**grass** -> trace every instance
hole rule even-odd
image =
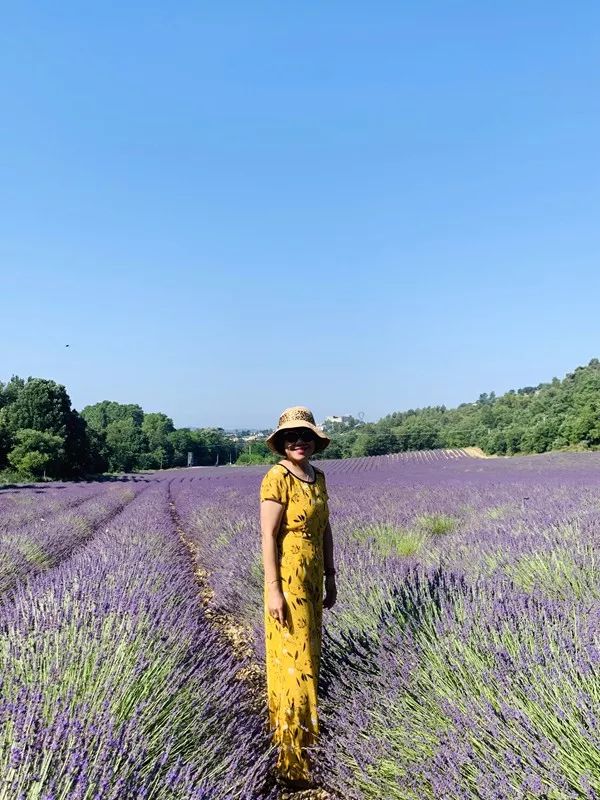
[[[586,563],[585,567],[575,561],[571,552],[564,549],[557,549],[551,552],[540,552],[522,556],[515,562],[505,566],[504,570],[517,586],[528,592],[539,589],[548,596],[556,599],[581,598],[586,597],[600,598],[600,589],[598,585],[598,568],[594,552],[590,549],[586,556]]]
[[[417,517],[416,522],[418,528],[425,533],[435,536],[443,535],[452,531],[456,528],[457,522],[456,518],[443,514],[425,514]]]
[[[421,531],[408,529],[389,523],[377,523],[356,529],[351,533],[352,537],[361,542],[372,542],[377,553],[384,557],[391,555],[402,557],[410,557],[416,555],[420,549],[425,537]]]
[[[375,523],[362,527],[354,529],[351,533],[352,538],[363,543],[372,543],[376,553],[382,557],[395,556],[405,558],[416,556],[421,550],[428,538],[444,535],[454,530],[457,524],[457,519],[449,515],[437,514],[425,514],[417,517],[414,527],[406,528],[390,522]]]
[[[503,517],[510,511],[510,507],[507,505],[498,505],[500,506],[491,507],[485,511],[485,515],[490,519],[499,519]]]

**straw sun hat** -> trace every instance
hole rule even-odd
[[[278,447],[282,447],[282,442],[279,434],[287,429],[304,428],[310,429],[316,435],[315,446],[315,452],[318,452],[326,448],[330,443],[330,439],[316,426],[313,414],[309,409],[303,406],[296,406],[285,409],[282,413],[279,419],[278,426],[270,435],[266,440],[266,442],[270,449],[280,455],[286,455]]]

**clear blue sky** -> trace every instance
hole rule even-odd
[[[82,3],[54,1],[5,6],[0,34],[0,343],[0,381],[16,375],[50,377],[66,385],[76,408],[104,399],[137,403],[172,415],[176,425],[273,426],[283,406],[309,404],[317,415],[364,412],[367,420],[410,407],[475,400],[482,390],[499,392],[553,378],[600,354],[600,6],[591,2],[313,2],[164,2]]]

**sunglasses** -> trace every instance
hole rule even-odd
[[[283,433],[283,437],[286,442],[295,443],[302,440],[304,443],[315,442],[316,440],[315,434],[311,430],[304,428],[296,429],[287,430]]]

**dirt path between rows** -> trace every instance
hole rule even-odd
[[[236,678],[246,684],[253,699],[252,707],[256,714],[262,714],[266,706],[266,679],[263,668],[253,659],[253,649],[250,643],[250,633],[230,615],[215,608],[213,603],[214,593],[209,584],[209,573],[202,567],[200,549],[188,537],[171,496],[169,486],[169,510],[178,535],[190,554],[194,572],[199,588],[199,595],[203,608],[204,615],[220,636],[224,637],[236,656],[249,664],[236,674]],[[279,793],[280,800],[337,800],[342,796],[323,787],[299,791],[280,788]],[[276,778],[272,776],[272,786],[277,783]]]

